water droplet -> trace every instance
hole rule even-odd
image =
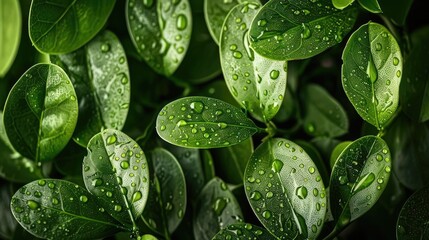
[[[378,51],[382,50],[382,46],[381,43],[376,43],[376,51]]]
[[[232,44],[232,46],[231,44],[229,49],[232,51],[238,50],[237,49],[237,45],[236,44]]]
[[[311,36],[311,31],[303,22],[302,24],[302,29],[301,38],[306,39],[310,38]]]
[[[140,191],[136,191],[132,196],[132,201],[133,203],[139,201],[142,197],[142,193]]]
[[[344,176],[340,176],[339,179],[339,183],[342,185],[346,184],[348,181],[348,180],[347,176],[343,175]]]
[[[179,218],[183,218],[184,214],[183,210],[181,208],[178,212],[178,214],[177,214]]]
[[[117,140],[117,138],[115,134],[111,135],[106,139],[107,146],[108,145],[114,144]]]
[[[309,167],[308,170],[310,174],[313,174],[315,172],[315,168],[313,167]]]
[[[278,78],[280,73],[278,70],[272,70],[270,73],[270,78],[274,80]]]
[[[376,160],[378,161],[382,161],[383,159],[382,155],[378,154],[376,156]]]
[[[106,193],[107,198],[108,197],[112,197],[113,196],[112,192],[108,191]]]
[[[41,186],[45,186],[46,182],[46,181],[42,179],[38,181],[38,185]]]
[[[378,77],[378,75],[377,69],[372,59],[372,57],[370,57],[367,67],[366,72],[368,76],[368,77],[373,84],[377,79]]]
[[[233,57],[237,59],[241,59],[242,57],[242,53],[239,51],[234,51],[233,56]]]
[[[389,166],[386,166],[385,168],[385,172],[388,173],[390,173],[391,169]]]
[[[319,192],[317,188],[314,188],[313,190],[313,194],[316,198],[318,196]]]
[[[283,166],[284,165],[282,161],[278,159],[275,159],[272,163],[272,164],[271,168],[273,172],[278,173],[282,170]]]
[[[52,204],[57,205],[59,202],[60,201],[56,198],[52,198],[51,200]]]
[[[307,188],[305,186],[301,186],[297,188],[295,194],[299,197],[297,198],[304,199],[307,197],[308,191],[307,193]]]
[[[266,219],[270,219],[272,215],[272,214],[269,210],[265,210],[262,214],[262,216]]]
[[[31,200],[27,200],[27,205],[30,209],[35,210],[39,208],[39,203],[35,201]]]
[[[163,124],[160,128],[161,131],[164,131],[166,128],[165,124],[164,126]]]
[[[217,124],[218,127],[222,129],[226,128],[228,125],[227,123],[221,122]]]
[[[396,75],[398,78],[401,77],[401,71],[399,70],[397,70]]]
[[[102,52],[106,53],[107,52],[110,50],[110,44],[106,43],[103,43],[100,48]]]
[[[357,183],[352,191],[355,192],[357,192],[362,190],[366,188],[370,185],[372,184],[375,179],[375,174],[373,173],[369,173],[359,178]]]
[[[83,195],[81,195],[79,199],[80,201],[86,203],[88,200],[87,196]]]
[[[114,207],[114,211],[119,212],[123,209],[122,208],[120,205],[115,205]]]
[[[220,216],[225,208],[227,204],[226,200],[223,198],[217,198],[213,204],[213,210],[217,216]]]
[[[210,134],[206,133],[203,134],[204,138],[209,138],[210,136]]]
[[[251,199],[257,201],[261,199],[262,197],[261,193],[259,191],[255,191],[251,193],[250,198]]]
[[[193,102],[190,104],[190,108],[195,111],[195,112],[200,113],[202,112],[204,108],[204,104],[201,102]]]
[[[129,162],[127,161],[122,161],[120,164],[121,168],[124,169],[128,169],[129,167]]]
[[[185,15],[181,14],[177,16],[176,26],[178,30],[184,30],[187,26],[187,17]]]
[[[219,116],[223,114],[223,111],[219,110],[218,109],[215,113],[215,115]]]
[[[153,0],[143,0],[143,3],[145,7],[150,8],[153,4]],[[130,4],[131,6],[131,1]]]
[[[48,183],[48,187],[51,189],[53,189],[55,186],[55,184],[51,182],[52,183]]]
[[[393,65],[396,66],[399,64],[399,59],[396,57],[394,57],[393,60]]]
[[[274,194],[272,194],[274,193],[270,191],[266,193],[266,198],[268,199],[272,198]]]
[[[182,127],[188,124],[187,123],[186,121],[182,119],[183,120],[179,120],[176,125],[179,127]]]
[[[309,133],[313,133],[315,131],[315,127],[314,124],[310,123],[308,124],[307,125],[307,130]]]

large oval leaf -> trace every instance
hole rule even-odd
[[[150,152],[150,160],[153,171],[150,183],[150,192],[147,205],[144,210],[142,217],[143,220],[149,228],[167,238],[174,232],[184,217],[186,206],[186,188],[185,177],[181,168],[176,158],[168,151],[162,148],[157,148]]]
[[[260,4],[250,3],[244,3],[236,6],[230,11],[225,20],[221,34],[220,47],[221,63],[225,80],[231,93],[238,102],[251,113],[257,116],[257,118],[267,121],[271,120],[276,114],[280,107],[285,94],[287,74],[287,63],[283,61],[274,61],[261,56],[250,48],[248,35],[250,23],[260,8]]]
[[[114,218],[125,225],[129,224],[134,224],[135,221],[142,213],[147,201],[149,189],[149,173],[146,158],[143,152],[136,142],[120,131],[111,129],[107,129],[96,135],[92,138],[88,144],[88,153],[83,162],[83,175],[85,186],[93,195],[97,196],[100,205]]]
[[[318,136],[337,137],[347,133],[349,125],[347,114],[338,101],[334,98],[323,88],[315,84],[309,84],[303,89],[302,96],[304,108],[304,119],[303,119],[305,130],[309,135]]]
[[[6,132],[13,147],[22,155],[28,158],[38,161],[47,161],[52,159],[64,148],[71,137],[77,121],[78,112],[78,108],[75,91],[66,73],[58,66],[51,64],[37,64],[24,73],[22,77],[18,80],[9,93],[4,110],[4,124]]]
[[[55,54],[72,52],[85,44],[95,36],[105,24],[115,4],[115,0],[97,1],[75,0],[57,0],[51,1],[37,0],[33,0],[31,6],[29,18],[29,36],[34,46],[41,52]]]
[[[188,0],[160,0],[152,1],[128,0],[126,10],[127,22],[128,30],[135,46],[139,53],[148,64],[156,71],[161,74],[168,76],[172,75],[176,70],[182,61],[188,48],[192,30],[192,16],[190,6]]]
[[[1,30],[2,34],[0,34],[0,78],[2,78],[8,71],[14,60],[19,47],[21,34],[21,20],[22,22],[20,5],[19,1],[15,0],[4,0],[0,2],[0,14]]]
[[[344,37],[352,28],[356,20],[358,11],[355,7],[350,7],[343,10],[339,10],[333,7],[331,0],[305,1],[283,0],[271,0],[262,8],[253,20],[249,33],[252,48],[261,55],[270,58],[280,60],[289,60],[309,58],[322,52],[328,48],[341,42]]]
[[[425,187],[416,192],[410,196],[403,206],[399,214],[396,229],[396,236],[398,240],[428,239],[429,233],[427,229],[427,225],[429,221],[429,203],[427,200],[429,193],[429,187]]]
[[[247,139],[259,130],[256,126],[240,109],[220,100],[206,97],[186,97],[174,101],[168,104],[162,109],[157,118],[156,127],[159,136],[169,143],[180,146],[192,148],[209,148],[224,147],[237,144]]]
[[[370,123],[379,129],[383,128],[394,114],[398,106],[399,94],[399,87],[402,74],[402,58],[400,49],[395,39],[385,27],[379,24],[370,22],[362,26],[351,35],[343,52],[342,79],[343,86],[347,96],[360,116],[366,121]]]
[[[227,239],[246,240],[250,239],[267,240],[271,240],[278,239],[271,235],[266,229],[247,223],[234,223],[236,224],[232,224],[221,230],[211,239],[214,240],[223,240]]]
[[[194,239],[208,240],[212,239],[220,230],[231,224],[241,221],[243,217],[239,204],[232,193],[221,179],[217,178],[213,178],[202,190],[197,200],[195,207],[195,211],[193,223]]]
[[[340,229],[359,217],[369,210],[378,200],[387,184],[390,175],[391,167],[391,158],[389,149],[387,145],[381,138],[374,136],[365,136],[353,142],[345,148],[339,156],[332,170],[330,184],[330,209],[336,222],[336,227]]]
[[[62,180],[42,179],[27,184],[18,190],[11,199],[11,209],[14,216],[19,223],[28,231],[39,238],[58,239],[95,239],[105,237],[121,229],[120,223],[117,222],[99,206],[97,200],[83,188],[70,182]]]
[[[83,48],[69,54],[55,56],[51,56],[52,61],[60,65],[68,73],[75,88],[79,103],[79,117],[77,125],[73,135],[75,141],[85,147],[92,136],[104,129],[111,128],[121,130],[125,122],[128,111],[130,99],[130,87],[128,66],[125,53],[123,48],[117,37],[111,31],[104,31],[97,36]]]
[[[325,216],[327,200],[324,185],[316,166],[304,150],[296,144],[286,139],[277,138],[268,140],[261,144],[254,152],[246,168],[244,185],[247,197],[253,210],[260,221],[271,233],[279,238],[286,239],[315,239],[321,231]]]

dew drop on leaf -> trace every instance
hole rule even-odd
[[[306,187],[305,186],[301,186],[296,189],[296,193],[295,194],[299,197],[297,198],[304,199],[307,197],[308,192]]]

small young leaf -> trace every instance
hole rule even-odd
[[[2,34],[0,34],[0,78],[4,77],[13,63],[19,47],[21,35],[21,24],[22,20],[21,15],[21,10],[19,1],[15,0],[2,0],[0,3],[0,16],[1,28]]]
[[[225,147],[237,144],[247,139],[259,130],[257,126],[239,109],[223,101],[206,97],[186,97],[174,101],[166,105],[161,111],[158,116],[156,124],[156,129],[160,137],[171,144],[191,148],[208,148]]]
[[[193,224],[194,235],[195,239],[207,240],[211,239],[225,226],[241,221],[243,217],[239,204],[232,193],[224,182],[218,178],[214,178],[205,186],[197,200],[195,210],[196,208]]]
[[[330,183],[330,208],[334,218],[337,221],[336,228],[341,229],[354,220],[361,216],[366,212],[377,202],[388,182],[391,169],[391,158],[389,149],[387,145],[381,138],[374,136],[365,136],[353,142],[345,148],[339,156],[333,168]]]
[[[219,231],[212,239],[213,240],[223,240],[227,239],[246,240],[250,239],[267,240],[273,240],[278,239],[271,235],[266,229],[247,223],[237,223],[229,225],[227,227]]]
[[[337,137],[347,133],[349,125],[347,114],[340,104],[323,88],[315,84],[308,84],[304,89],[302,95],[304,111],[304,119],[303,119],[305,131],[310,135],[315,136]]]
[[[75,88],[79,103],[79,117],[77,125],[73,135],[75,141],[85,147],[92,136],[98,133],[103,129],[111,128],[121,130],[125,122],[128,111],[130,99],[130,80],[128,66],[125,53],[121,44],[115,34],[109,31],[103,31],[83,48],[68,54],[55,56],[51,56],[52,61],[62,67],[68,73]]]
[[[221,63],[225,80],[231,93],[240,105],[260,119],[267,121],[271,120],[277,113],[283,101],[287,80],[287,62],[271,60],[261,56],[250,48],[248,36],[249,28],[252,20],[259,10],[260,5],[253,3],[243,3],[236,6],[230,11],[225,20],[221,34],[220,49]]]
[[[380,6],[378,2],[378,0],[357,0],[362,7],[368,11],[372,13],[381,13],[382,11]]]
[[[354,2],[356,0],[332,0],[332,5],[333,3],[334,7],[341,10],[345,8]]]
[[[79,48],[92,39],[105,24],[109,16],[115,5],[115,0],[96,1],[76,0],[57,0],[51,1],[37,0],[33,0],[31,6],[29,18],[29,35],[33,45],[41,52],[52,54],[58,54],[71,52]]]
[[[400,211],[396,227],[396,236],[398,240],[428,239],[427,223],[429,222],[429,202],[427,201],[427,197],[429,194],[429,188],[427,186],[412,194],[409,198],[405,203]]]
[[[5,104],[4,113],[4,124],[6,132],[12,145],[20,154],[37,162],[47,161],[51,160],[64,148],[71,137],[77,122],[78,108],[75,91],[66,73],[58,66],[51,64],[37,64],[32,67],[23,74],[13,87],[9,94]]]
[[[134,0],[128,0],[126,4],[126,14],[128,30],[135,46],[139,53],[148,64],[157,72],[164,75],[169,76],[173,74],[179,66],[183,59],[187,51],[191,36],[192,28],[192,16],[190,6],[188,0],[175,1],[169,0],[146,1]]]
[[[379,129],[383,128],[394,114],[398,106],[399,94],[399,87],[402,74],[402,58],[400,49],[395,39],[384,26],[379,24],[370,22],[362,26],[351,35],[343,52],[342,79],[343,86],[347,96],[360,116],[366,121],[370,123]]]
[[[28,231],[34,235],[41,238],[56,239],[95,239],[105,237],[121,229],[120,223],[117,222],[99,206],[97,200],[83,188],[70,182],[62,180],[42,179],[27,184],[18,190],[11,199],[11,209],[14,216],[19,223]]]
[[[286,139],[277,138],[268,140],[261,144],[254,152],[246,168],[244,183],[247,197],[254,212],[263,225],[274,235],[279,238],[283,236],[292,236],[297,239],[315,239],[321,231],[325,216],[327,200],[324,185],[318,170],[314,163],[303,149],[296,144]]]
[[[252,23],[249,33],[252,48],[261,55],[272,59],[283,60],[305,59],[316,55],[341,42],[344,37],[353,27],[358,13],[356,7],[350,7],[343,10],[339,10],[333,7],[331,0],[307,1],[279,0],[270,0],[258,13]]]
[[[186,205],[186,190],[185,177],[177,160],[171,153],[164,149],[160,148],[156,148],[150,153],[153,172],[153,176],[150,181],[150,192],[147,204],[141,217],[148,227],[159,234],[164,235],[168,234],[167,238],[172,233],[173,233],[182,220],[185,213]]]
[[[147,201],[149,189],[149,173],[146,158],[143,152],[136,142],[120,131],[111,129],[107,129],[96,135],[88,142],[88,154],[83,161],[83,175],[85,186],[93,195],[97,196],[100,205],[114,218],[125,225],[132,225],[142,213]]]

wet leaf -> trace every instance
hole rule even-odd
[[[398,106],[399,94],[399,87],[402,75],[402,64],[403,62],[400,49],[395,39],[385,27],[379,24],[370,22],[362,26],[352,34],[347,43],[342,56],[343,61],[342,70],[342,83],[347,96],[360,116],[366,121],[370,123],[379,129],[383,128],[394,114]]]
[[[267,121],[271,120],[277,113],[283,101],[286,87],[287,77],[287,62],[268,59],[255,52],[250,48],[248,35],[251,22],[254,17],[258,12],[260,5],[253,3],[243,3],[236,6],[230,11],[225,20],[223,29],[221,33],[220,47],[221,63],[225,80],[230,91],[239,104],[260,119]]]
[[[148,201],[143,213],[142,218],[147,226],[154,231],[168,238],[167,234],[169,235],[173,233],[184,217],[186,206],[186,190],[185,177],[181,168],[176,158],[168,151],[162,148],[157,148],[150,152],[150,155],[153,172],[150,182],[150,191]]]
[[[345,35],[351,30],[354,25],[358,12],[355,7],[350,7],[343,10],[339,10],[333,7],[331,0],[307,1],[277,0],[271,0],[262,8],[253,20],[249,33],[252,48],[261,55],[270,58],[280,60],[286,60],[303,59],[312,57],[341,42]]]
[[[332,170],[330,184],[330,208],[333,216],[336,222],[336,228],[341,229],[368,211],[377,201],[383,192],[389,179],[391,168],[391,158],[389,149],[386,143],[381,138],[374,136],[365,136],[356,140],[346,147],[338,157]]]
[[[356,0],[332,0],[332,4],[333,4],[335,8],[340,9],[341,9],[341,10],[345,8],[354,2]]]
[[[266,141],[259,146],[253,154],[246,168],[244,186],[245,184],[246,195],[254,212],[263,225],[274,235],[279,238],[289,239],[315,239],[321,231],[325,216],[327,200],[324,185],[318,170],[314,163],[303,149],[296,144],[288,140],[279,138],[275,138]]]
[[[126,4],[126,14],[128,30],[132,40],[140,55],[152,69],[161,74],[168,76],[172,75],[180,65],[187,51],[191,36],[192,28],[192,17],[190,5],[188,0],[164,0],[150,1],[128,0]]]
[[[232,193],[224,182],[220,178],[215,178],[206,184],[197,200],[195,210],[193,225],[195,239],[207,240],[211,239],[222,229],[228,225],[242,221],[243,216],[239,204]]]
[[[400,211],[396,227],[396,236],[398,240],[425,239],[429,238],[429,233],[427,230],[427,224],[429,221],[429,202],[427,201],[427,197],[429,194],[429,187],[426,186],[418,191],[411,195],[405,203]]]
[[[259,130],[253,122],[239,109],[225,102],[213,98],[203,97],[184,97],[176,100],[168,104],[162,109],[157,118],[156,127],[159,136],[169,143],[179,146],[202,149],[207,148],[225,147],[237,144],[247,139]]]
[[[95,239],[107,236],[121,229],[121,225],[117,222],[99,206],[95,196],[93,196],[83,188],[70,182],[62,180],[40,179],[27,184],[18,190],[11,199],[11,210],[16,220],[28,231],[34,235],[41,238],[58,239]]]
[[[378,2],[378,0],[357,0],[362,7],[368,11],[372,13],[382,13],[381,7],[380,6]]]
[[[13,147],[23,156],[40,162],[52,160],[66,145],[73,133],[77,120],[78,112],[78,108],[75,91],[67,75],[61,68],[56,65],[50,64],[37,64],[25,72],[12,88],[6,101],[4,111],[4,124],[6,132]]]
[[[239,240],[256,239],[265,240],[272,240],[276,239],[274,236],[269,233],[266,229],[247,223],[234,223],[236,224],[232,224],[221,230],[211,239],[214,240],[235,239]]]
[[[343,151],[346,147],[352,143],[352,141],[346,141],[342,142],[337,145],[336,145],[331,154],[330,160],[330,164],[331,170],[335,164],[335,163],[339,156]]]
[[[18,51],[21,35],[22,21],[21,14],[21,10],[19,1],[15,0],[2,0],[0,3],[0,16],[1,28],[2,34],[0,34],[0,78],[4,77],[8,71],[12,64]]]
[[[316,136],[337,137],[347,133],[349,125],[348,117],[345,111],[338,101],[334,98],[323,88],[315,84],[308,84],[304,89],[302,93],[304,112],[304,117],[303,121],[304,125],[304,129],[309,135]]]
[[[145,155],[137,143],[125,134],[117,130],[107,129],[94,136],[90,141],[87,148],[88,152],[87,156],[83,159],[83,176],[86,188],[97,197],[99,204],[114,218],[123,224],[131,226],[142,213],[147,201],[149,189],[149,174],[148,167]]]
[[[68,73],[76,91],[79,103],[79,119],[73,137],[76,142],[85,147],[92,136],[98,133],[103,129],[111,128],[121,130],[127,117],[130,100],[130,79],[126,55],[122,46],[115,34],[109,31],[103,31],[98,35],[83,48],[68,54],[55,56],[51,56],[51,60],[60,66]]]
[[[59,1],[59,0],[50,1],[38,0],[33,0],[31,6],[29,18],[29,34],[32,44],[40,51],[45,53],[56,54],[72,52],[85,44],[89,41],[99,32],[106,22],[115,5],[116,0],[107,0],[102,2],[96,1],[74,0]]]

